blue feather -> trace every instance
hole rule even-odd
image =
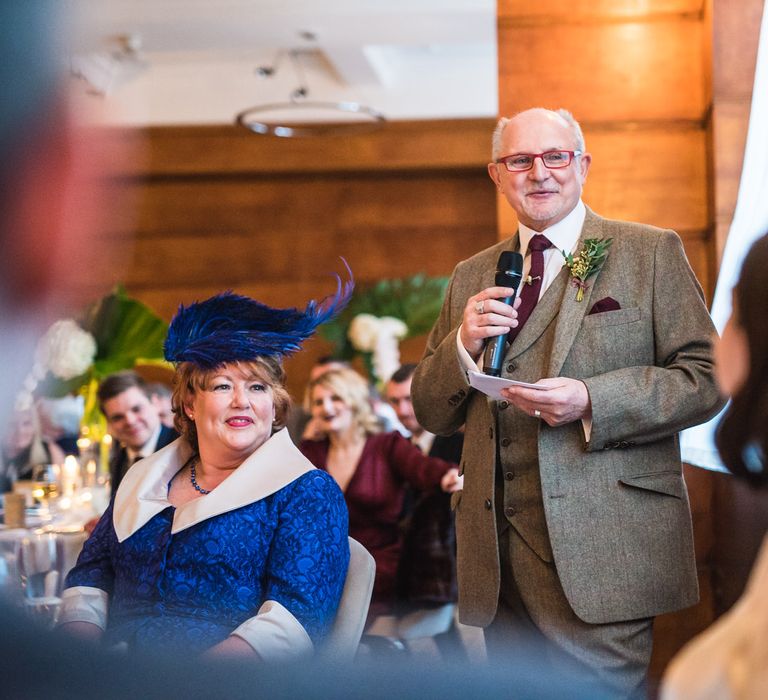
[[[276,309],[250,298],[228,291],[185,307],[181,304],[170,324],[164,347],[165,360],[176,363],[189,361],[205,369],[212,369],[225,363],[252,359],[263,355],[284,356],[300,349],[301,343],[312,335],[319,326],[341,312],[350,301],[354,287],[353,274],[346,261],[342,258],[350,279],[343,283],[339,275],[335,275],[337,283],[336,293],[319,301],[310,300],[303,311],[296,308]]]

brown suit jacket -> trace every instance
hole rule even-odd
[[[501,376],[527,381],[562,376],[584,380],[591,396],[593,420],[590,442],[585,442],[581,421],[553,428],[505,403],[492,401],[469,387],[456,350],[456,335],[468,297],[493,284],[494,270],[500,251],[519,248],[516,235],[457,265],[443,307],[413,381],[414,409],[419,420],[429,431],[447,435],[467,423],[463,455],[464,490],[455,496],[461,621],[486,626],[496,615],[500,581],[497,527],[513,526],[541,558],[555,563],[566,596],[578,617],[593,624],[653,616],[696,603],[698,592],[687,491],[681,473],[678,432],[713,415],[722,403],[713,380],[711,339],[715,331],[677,234],[647,226],[603,219],[588,209],[578,249],[586,238],[614,238],[606,261],[578,303],[568,268],[563,268],[506,354]],[[593,303],[610,296],[621,308],[587,315]],[[500,460],[499,471],[510,478],[495,480],[497,441]]]

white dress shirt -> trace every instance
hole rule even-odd
[[[527,253],[530,242],[534,235],[540,233],[546,236],[553,245],[543,252],[544,258],[544,270],[539,299],[543,295],[559,273],[565,262],[562,251],[575,252],[581,233],[586,214],[586,207],[580,199],[577,204],[569,214],[560,221],[541,232],[537,232],[521,223],[519,225],[520,253],[524,256],[523,273],[523,281],[529,275],[531,260]],[[457,336],[457,348],[460,361],[464,369],[482,371],[483,354],[475,362],[461,343],[461,327]],[[581,419],[586,441],[589,441],[592,423],[590,419]]]

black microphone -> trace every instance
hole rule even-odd
[[[495,286],[510,287],[514,290],[512,295],[500,300],[507,304],[512,305],[522,278],[523,262],[523,257],[519,252],[505,251],[500,254],[495,275]],[[486,345],[484,353],[484,373],[491,376],[500,376],[506,345],[508,333],[488,339]]]

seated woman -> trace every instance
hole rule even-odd
[[[744,261],[739,280],[733,292],[733,311],[715,348],[715,368],[720,390],[733,397],[717,430],[716,443],[724,465],[735,475],[764,490],[768,485],[768,335],[765,310],[768,306],[768,235],[755,242]],[[744,594],[731,610],[685,647],[673,660],[664,676],[661,696],[664,700],[716,698],[729,699],[768,698],[768,646],[765,641],[768,634],[768,536],[766,536]]]
[[[245,656],[273,662],[310,652],[329,630],[339,604],[348,564],[347,512],[340,489],[328,475],[317,469],[295,448],[283,426],[289,403],[280,358],[312,334],[317,325],[342,308],[351,294],[351,283],[325,304],[310,303],[305,311],[270,309],[251,299],[228,293],[180,309],[171,322],[165,346],[166,359],[176,364],[173,395],[177,427],[182,437],[131,468],[67,578],[59,620],[64,630],[131,649],[167,649],[217,656]]]
[[[317,441],[303,440],[299,448],[316,466],[328,472],[341,487],[349,510],[350,534],[367,548],[376,561],[376,573],[369,619],[372,623],[367,632],[383,636],[395,636],[393,615],[396,603],[396,577],[402,544],[402,534],[398,523],[403,512],[407,484],[421,491],[440,485],[444,491],[450,492],[461,489],[463,480],[454,464],[424,455],[421,450],[397,432],[381,433],[371,408],[368,385],[360,375],[351,369],[343,368],[326,371],[309,384],[309,399],[312,415],[324,431],[326,437]]]
[[[34,478],[35,467],[48,464],[63,464],[65,455],[59,446],[42,438],[36,408],[17,409],[12,416],[9,428],[3,440],[0,456],[0,492],[10,491],[15,480],[28,480]]]

